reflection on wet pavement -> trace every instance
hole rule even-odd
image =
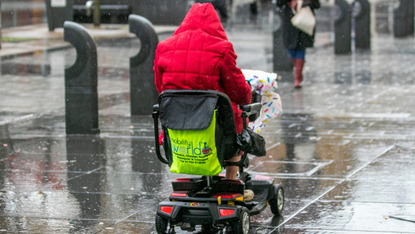
[[[18,75],[18,76],[31,74],[35,75],[39,75],[46,76],[50,75],[51,66],[49,65],[33,64],[25,64],[19,63],[15,64],[11,63],[2,63],[1,66],[1,75]]]
[[[301,90],[295,90],[292,83],[279,83],[278,91],[283,101],[284,114],[268,125],[263,134],[267,141],[267,155],[263,157],[252,157],[248,171],[272,177],[285,188],[286,206],[282,217],[274,217],[269,209],[251,218],[252,226],[250,233],[390,233],[413,232],[415,227],[413,223],[387,217],[415,220],[415,191],[414,156],[415,124],[413,102],[414,97],[413,38],[398,40],[381,35],[373,39],[372,53],[358,53],[352,56],[333,56],[333,46],[321,47],[308,50],[304,85]],[[1,62],[0,117],[0,233],[30,232],[34,233],[155,233],[154,222],[157,204],[167,198],[171,191],[171,181],[182,176],[168,172],[168,167],[158,161],[154,152],[151,116],[129,117],[129,57],[136,53],[140,45],[135,39],[122,41],[98,43],[99,65],[99,123],[102,133],[98,136],[66,136],[64,126],[64,105],[63,70],[75,61],[74,48],[12,58]],[[260,29],[242,30],[230,30],[227,35],[234,44],[240,67],[270,71],[271,33]]]

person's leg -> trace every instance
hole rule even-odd
[[[295,50],[295,54],[294,71],[294,84],[296,88],[301,88],[301,83],[303,79],[302,73],[305,61],[305,48],[299,48]]]
[[[296,60],[295,55],[296,57],[296,53],[295,49],[287,49],[287,52],[289,57],[292,61],[293,66],[294,70],[295,73],[295,64]]]
[[[289,58],[291,58],[294,62],[296,54],[296,50],[294,49],[287,49],[287,51]],[[293,64],[294,66],[294,63]]]
[[[237,166],[230,166],[226,167],[226,179],[231,179],[235,180],[237,177],[237,173],[239,169],[239,167]],[[235,156],[229,160],[227,161],[232,162],[239,162],[241,160],[241,156]]]
[[[229,166],[227,167],[226,168],[226,179],[236,180],[237,176],[237,171],[238,173],[239,167],[237,166]],[[244,199],[245,201],[249,201],[253,199],[254,195],[254,193],[252,190],[246,189],[244,191]],[[239,162],[241,159],[241,155],[237,156],[235,156],[229,160],[227,161],[234,162]],[[241,151],[240,153],[242,154],[243,152]]]

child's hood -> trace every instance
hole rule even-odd
[[[227,37],[219,18],[219,17],[211,3],[199,4],[201,3],[195,3],[191,8],[185,17],[179,28],[175,31],[174,35],[190,30],[195,30],[200,29],[213,36],[219,37],[227,40]]]

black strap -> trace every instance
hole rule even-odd
[[[230,166],[240,166],[238,165],[242,162],[240,161],[236,162],[225,162],[225,167]]]

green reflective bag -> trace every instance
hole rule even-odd
[[[172,163],[170,167],[170,171],[175,173],[212,176],[216,175],[222,171],[222,168],[218,159],[218,152],[215,141],[216,119],[216,109],[213,114],[212,120],[208,128],[203,130],[176,130],[168,129],[169,138],[170,138],[172,158]]]

